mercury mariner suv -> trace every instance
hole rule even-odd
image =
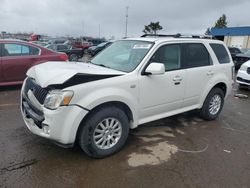
[[[23,85],[21,95],[21,110],[25,124],[32,133],[51,140],[61,145],[70,147],[77,143],[87,155],[97,158],[105,157],[115,153],[120,150],[128,138],[129,130],[135,128],[139,125],[170,116],[192,110],[198,109],[201,117],[207,120],[214,120],[221,112],[225,98],[231,90],[232,84],[233,62],[228,50],[224,44],[220,41],[208,39],[186,38],[180,37],[146,37],[127,39],[117,41],[103,51],[88,63],[66,62],[49,62],[35,66],[28,70],[26,79]]]

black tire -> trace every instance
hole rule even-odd
[[[69,60],[72,61],[78,61],[78,57],[77,54],[72,54],[69,56]]]
[[[200,115],[203,119],[208,120],[213,120],[217,118],[221,111],[223,107],[224,103],[224,98],[225,96],[223,90],[219,88],[215,88],[210,91],[205,100],[202,108],[200,112]],[[219,110],[216,110],[212,113],[210,109],[211,109],[210,106],[215,96],[220,98],[221,101],[219,109],[217,108]]]
[[[103,158],[113,154],[119,151],[125,144],[128,137],[129,131],[129,121],[124,111],[117,107],[111,106],[107,106],[109,107],[104,107],[97,110],[93,111],[87,119],[84,124],[81,125],[78,136],[78,142],[81,148],[88,156],[96,158]],[[95,130],[100,126],[100,123],[109,118],[113,118],[117,120],[120,122],[119,127],[121,124],[121,130],[120,137],[116,143],[114,141],[115,145],[110,148],[102,149],[95,143],[94,134],[96,134]],[[105,139],[107,139],[107,137],[101,136]],[[99,133],[102,134],[107,134],[105,133]]]
[[[83,52],[83,54],[88,54],[88,49],[84,49]]]

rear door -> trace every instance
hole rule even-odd
[[[40,52],[38,48],[34,48],[27,45],[16,43],[4,43],[2,47],[2,61],[3,81],[6,82],[10,82],[23,81],[26,76],[26,74],[27,70],[31,67],[33,62],[38,58]]]
[[[193,43],[187,43],[183,44],[184,59],[183,61],[184,65],[183,65],[186,70],[187,77],[186,78],[186,86],[185,95],[183,103],[183,107],[190,107],[194,105],[196,105],[200,103],[201,96],[209,83],[214,76],[216,70],[215,66],[211,66],[213,65],[212,60],[208,51],[206,47],[203,43],[195,43],[191,42]]]

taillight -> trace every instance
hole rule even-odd
[[[68,56],[65,54],[60,54],[60,59],[62,59],[64,61],[68,61]]]

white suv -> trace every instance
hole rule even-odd
[[[232,82],[233,63],[228,50],[222,42],[215,40],[188,38],[160,37],[150,38],[144,37],[116,41],[110,46],[99,54],[89,63],[63,62],[50,62],[33,67],[27,73],[27,77],[22,88],[21,109],[24,121],[31,132],[38,135],[52,140],[64,146],[72,146],[77,142],[88,155],[97,158],[101,158],[112,154],[120,150],[126,141],[130,130],[141,124],[156,120],[195,109],[200,109],[200,115],[207,120],[214,120],[221,111],[225,98],[231,90]]]

